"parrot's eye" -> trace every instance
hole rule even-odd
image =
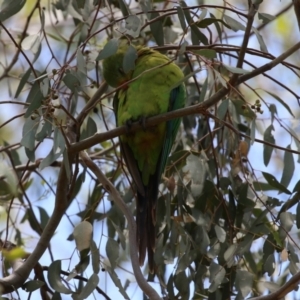
[[[121,68],[118,68],[118,70],[121,75],[125,75],[125,73],[123,69],[124,68],[119,67]]]

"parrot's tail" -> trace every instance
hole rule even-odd
[[[153,184],[150,183],[145,189],[145,195],[141,195],[138,191],[137,196],[137,209],[136,213],[137,233],[137,243],[139,251],[139,262],[141,266],[144,264],[145,257],[147,249],[149,270],[153,275],[155,268],[154,257],[156,237],[155,223],[156,221],[156,203],[158,192],[158,184],[156,180],[152,181],[150,180]]]

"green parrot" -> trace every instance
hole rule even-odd
[[[183,82],[184,75],[179,67],[158,51],[145,47],[136,47],[137,53],[134,70],[130,71],[126,74],[123,70],[123,64],[124,56],[129,46],[121,45],[117,52],[103,61],[103,75],[108,84],[113,87],[123,86],[116,93],[114,99],[114,108],[117,126],[125,125],[130,126],[131,122],[138,121],[144,123],[146,118],[184,107],[185,103],[185,86]],[[152,274],[155,268],[154,257],[156,235],[155,231],[156,213],[156,205],[161,177],[163,172],[180,124],[181,119],[174,119],[149,128],[145,128],[120,136],[121,153],[136,186],[137,192],[136,220],[137,226],[137,244],[139,251],[139,264],[143,266],[147,250],[149,270]]]

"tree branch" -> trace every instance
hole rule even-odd
[[[145,126],[150,127],[169,120],[195,114],[206,114],[206,110],[210,107],[214,105],[229,93],[230,89],[229,87],[227,88],[223,87],[211,97],[202,103],[194,105],[181,109],[163,114],[152,117],[147,119]],[[91,137],[76,143],[71,144],[69,149],[69,153],[77,153],[109,139],[128,133],[128,127],[124,125],[116,128],[107,132],[99,133],[96,134]],[[284,61],[288,57],[299,49],[300,49],[300,42],[299,42],[293,46],[285,52],[279,56],[268,63],[244,75],[242,75],[237,79],[234,87],[269,70],[273,68]],[[130,133],[135,131],[142,128],[140,122],[134,122],[130,129]]]
[[[136,224],[131,212],[128,207],[120,196],[118,192],[111,182],[107,178],[101,171],[95,163],[89,157],[86,152],[82,151],[79,155],[89,169],[93,172],[99,181],[110,195],[115,203],[125,216],[127,220],[128,224],[130,251],[131,262],[133,269],[135,277],[139,286],[148,297],[152,300],[161,300],[158,294],[148,283],[145,279],[142,273],[140,268],[138,255],[138,251],[136,243]]]
[[[55,206],[52,214],[44,230],[40,237],[39,241],[34,250],[23,264],[10,275],[4,278],[0,279],[0,289],[3,294],[9,293],[14,291],[22,286],[29,276],[30,273],[37,263],[47,248],[49,243],[53,236],[65,212],[65,210],[68,206],[67,198],[68,190],[68,177],[66,171],[65,166],[63,163],[58,177],[56,195],[55,202]]]
[[[300,272],[298,272],[287,282],[275,292],[268,295],[255,297],[251,298],[251,300],[280,300],[284,298],[288,293],[298,288],[298,287],[300,280]]]

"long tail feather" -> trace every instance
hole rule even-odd
[[[155,225],[156,219],[156,203],[158,192],[158,182],[156,174],[150,180],[148,186],[145,186],[145,196],[141,195],[138,191],[137,196],[137,210],[136,214],[137,230],[137,243],[139,250],[139,260],[141,266],[142,264],[143,266],[147,250],[148,258],[148,263],[150,272],[154,274],[155,266],[154,257],[156,237]]]

